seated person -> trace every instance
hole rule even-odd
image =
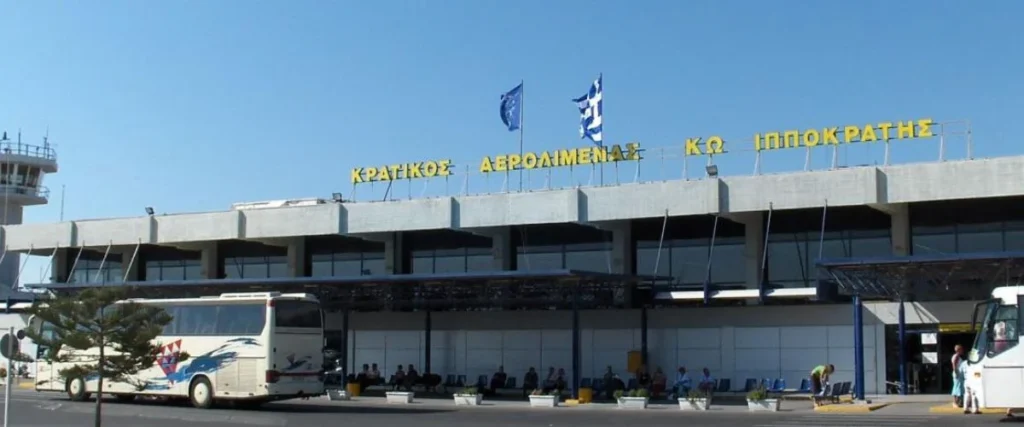
[[[419,374],[412,364],[410,364],[406,373],[405,378],[404,385],[407,390],[412,391],[413,386],[419,383],[420,379]]]
[[[674,386],[675,393],[679,397],[684,397],[688,394],[692,387],[692,381],[685,367],[679,367]]]
[[[523,393],[525,397],[527,395],[539,387],[539,377],[534,367],[529,367],[528,372],[524,375],[523,382]]]
[[[397,369],[393,376],[392,382],[390,386],[397,390],[399,386],[404,384],[406,375],[404,369],[403,365],[398,365]]]
[[[423,386],[427,390],[436,392],[438,387],[442,384],[442,379],[440,375],[427,372],[420,377],[419,384]]]
[[[369,365],[363,363],[362,367],[362,371],[356,376],[356,380],[358,383],[361,391],[365,391],[366,388],[372,384],[369,379],[370,372]]]
[[[497,389],[504,387],[507,379],[507,375],[504,371],[503,366],[499,366],[498,371],[494,373],[490,381],[489,390],[490,394],[495,394]]]
[[[567,383],[566,374],[563,368],[559,368],[555,380],[555,389],[560,392],[567,388]]]
[[[652,379],[651,392],[652,397],[660,396],[664,392],[666,388],[667,379],[665,375],[660,367],[657,367]]]
[[[369,384],[374,385],[380,384],[382,380],[380,372],[377,364],[373,363],[369,371],[366,376],[371,382]]]
[[[607,384],[605,390],[607,399],[613,399],[615,392],[620,390],[625,391],[626,385],[618,375],[613,375],[611,379]]]
[[[647,370],[646,365],[641,365],[635,373],[635,376],[637,383],[638,388],[645,389],[650,389],[651,381],[651,377]]]
[[[703,370],[703,374],[700,380],[699,387],[700,390],[706,393],[710,393],[714,391],[716,383],[714,378],[711,375],[709,369],[705,367]]]
[[[549,369],[546,378],[541,386],[542,391],[547,392],[555,388],[555,382],[557,375],[554,367],[549,367]]]

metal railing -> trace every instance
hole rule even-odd
[[[10,196],[15,195],[41,198],[48,200],[50,192],[48,188],[44,186],[33,187],[25,185],[7,184],[0,183],[0,198],[5,195]]]
[[[641,159],[593,164],[484,173],[480,171],[480,159],[448,166],[447,175],[422,178],[367,181],[352,185],[350,192],[343,197],[349,202],[364,202],[439,197],[515,193],[591,187],[617,186],[625,184],[707,179],[716,176],[754,176],[802,171],[817,171],[914,163],[974,159],[974,149],[970,121],[959,120],[933,123],[933,135],[923,138],[882,140],[812,146],[796,146],[784,149],[755,149],[754,137],[724,139],[723,152],[708,155],[703,139],[698,145],[700,151],[694,155],[692,144],[688,149],[687,144],[652,148],[640,148]],[[534,150],[551,152],[579,147],[559,147]]]
[[[6,140],[0,140],[0,154],[7,155],[17,155],[40,158],[53,161],[57,161],[57,155],[55,150],[49,144],[39,145],[26,144],[8,139]]]

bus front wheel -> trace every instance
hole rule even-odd
[[[191,402],[196,408],[207,409],[211,407],[213,403],[213,392],[212,387],[209,382],[205,377],[199,377],[194,379],[190,387],[189,397]]]
[[[88,399],[89,395],[86,391],[86,385],[84,379],[80,377],[76,377],[69,380],[66,387],[68,396],[71,401],[80,402]]]

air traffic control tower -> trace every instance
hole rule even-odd
[[[59,171],[55,151],[44,136],[42,145],[25,144],[21,140],[20,131],[12,140],[6,131],[0,134],[0,207],[0,225],[19,224],[23,222],[23,210],[27,206],[48,204],[49,191],[43,184],[44,175]],[[19,253],[6,253],[6,236],[0,236],[0,298],[14,297],[18,293],[14,290],[21,265]]]

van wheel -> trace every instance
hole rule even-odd
[[[209,382],[205,377],[199,377],[193,381],[190,387],[189,397],[191,402],[194,407],[202,409],[207,409],[211,407],[213,402],[213,392],[212,387]]]
[[[86,391],[86,385],[84,379],[80,377],[76,377],[69,380],[66,386],[68,396],[71,401],[80,402],[88,399],[89,395]]]

